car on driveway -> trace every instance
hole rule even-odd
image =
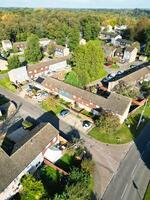
[[[69,114],[71,112],[67,109],[64,109],[60,112],[60,116],[64,117],[65,116]]]
[[[82,124],[83,127],[86,128],[90,128],[92,126],[92,122],[88,121],[89,120],[84,120]]]

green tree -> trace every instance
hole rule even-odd
[[[28,62],[36,62],[40,60],[41,60],[42,56],[42,55],[39,42],[39,38],[35,35],[32,34],[29,38],[28,36],[27,43],[27,47],[25,51],[25,57]]]
[[[37,181],[32,175],[28,174],[29,175],[25,175],[22,179],[21,181],[23,188],[23,189],[21,193],[21,200],[38,200],[43,199],[43,198],[46,194],[44,188],[44,187],[41,181]]]
[[[103,67],[104,59],[104,53],[102,49],[99,41],[89,41],[86,45],[82,46],[79,46],[75,49],[72,60],[73,62],[73,69],[76,73],[78,77],[80,84],[82,87],[89,83],[91,81],[93,81],[105,75],[105,72]]]
[[[87,41],[91,40],[95,40],[98,36],[100,29],[99,21],[97,17],[92,17],[91,16],[87,17],[88,18],[82,20],[81,22],[82,30],[83,38],[87,40]]]
[[[78,76],[75,71],[72,71],[68,73],[67,74],[65,77],[65,83],[67,83],[77,87],[80,87],[80,83],[78,77]]]
[[[52,45],[48,45],[47,52],[49,55],[53,57],[55,52],[55,46],[51,44]]]
[[[95,124],[98,128],[99,127],[101,133],[105,133],[110,134],[117,130],[120,126],[120,122],[118,117],[112,113],[110,112],[106,112],[102,111],[101,116],[97,119],[95,120]]]
[[[80,36],[78,28],[72,28],[69,30],[68,39],[68,45],[71,51],[75,51],[74,50],[79,44],[79,38]]]
[[[8,67],[10,70],[16,68],[20,67],[21,65],[20,60],[19,62],[19,57],[16,55],[12,55],[14,56],[10,56],[8,59]]]

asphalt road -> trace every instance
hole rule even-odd
[[[106,190],[102,198],[104,200],[142,200],[147,187],[148,183],[150,179],[150,128],[150,124],[148,124],[142,131],[142,133],[131,147],[125,158],[120,165],[117,172],[114,176]]]

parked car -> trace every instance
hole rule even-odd
[[[116,75],[116,73],[112,73],[107,76],[109,79],[110,79],[115,77]]]
[[[121,75],[124,71],[119,71],[118,70],[117,75]]]
[[[136,67],[136,65],[130,65],[130,68],[132,68]]]
[[[84,128],[88,128],[92,126],[92,122],[88,121],[89,120],[84,120],[82,124],[82,125]]]
[[[69,114],[71,112],[67,109],[65,109],[61,111],[60,114],[62,117],[63,117]]]

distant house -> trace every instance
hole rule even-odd
[[[26,81],[29,81],[30,79],[27,72],[26,66],[22,66],[24,67],[18,67],[20,68],[13,69],[8,72],[8,74],[10,81],[14,83],[14,84],[18,84],[22,83]]]
[[[13,43],[13,48],[15,48],[19,51],[23,52],[27,47],[27,42],[25,41],[23,42],[17,42]]]
[[[145,79],[149,79],[150,77],[150,68],[149,63],[145,65],[145,67],[138,68],[134,71],[131,71],[131,73],[126,75],[122,77],[118,77],[117,79],[113,80],[112,79],[109,83],[108,81],[108,91],[112,91],[115,86],[118,85],[119,82],[122,81],[126,83],[128,83],[134,86],[135,85],[139,82],[144,80]]]
[[[52,72],[60,71],[64,70],[67,66],[67,59],[69,59],[69,56],[67,56],[63,57],[55,58],[45,62],[40,62],[36,64],[28,65],[27,67],[27,71],[30,78],[34,78],[42,75],[45,75]]]
[[[114,57],[115,55],[116,47],[112,46],[104,45],[103,47],[105,54],[106,58],[109,58],[107,59]]]
[[[119,30],[120,31],[126,30],[127,29],[127,25],[122,25],[118,26],[120,25],[115,25],[114,30],[117,31]]]
[[[1,179],[0,184],[0,198],[1,200],[5,200],[9,199],[19,191],[21,187],[20,181],[23,176],[28,173],[34,173],[37,169],[43,162],[45,159],[51,162],[55,162],[61,157],[62,153],[59,149],[54,146],[59,143],[60,143],[60,138],[59,133],[51,124],[47,123],[48,124],[41,124],[36,127],[30,131],[26,131],[24,138],[17,142],[12,141],[13,147],[11,151],[10,152],[10,148],[5,148],[5,151],[1,146],[0,151],[0,175]],[[55,150],[53,150],[53,147],[55,147]]]
[[[135,61],[137,56],[138,49],[133,47],[127,47],[124,52],[124,55],[123,60],[126,62],[130,63]]]
[[[124,49],[120,47],[116,49],[115,53],[115,57],[118,57],[121,61],[123,59],[124,55]]]
[[[86,45],[86,40],[82,38],[81,40],[80,38],[79,44],[82,45]]]
[[[129,111],[130,106],[132,101],[128,98],[121,95],[115,94],[117,93],[112,93],[107,97],[100,96],[87,91],[70,85],[63,82],[50,77],[46,77],[48,78],[43,79],[43,81],[37,82],[36,88],[37,87],[41,88],[39,89],[44,89],[51,93],[55,95],[60,95],[58,96],[66,101],[79,106],[79,107],[84,109],[95,114],[100,112],[101,108],[105,110],[105,111],[109,111],[115,114],[119,117],[121,124],[127,118]]]
[[[7,64],[8,66],[8,62],[6,60],[2,59],[0,59],[0,71],[7,70],[8,68]]]
[[[118,34],[114,34],[113,36],[112,34],[111,40],[111,44],[115,45],[116,47],[117,45],[117,41],[118,39],[122,39],[122,36]]]
[[[8,50],[12,49],[12,44],[10,40],[2,40],[2,47],[4,51],[8,51]]]
[[[70,53],[69,47],[68,49],[67,47],[60,45],[55,45],[55,56],[58,57],[68,56]]]
[[[121,39],[119,38],[115,41],[115,45],[118,46],[126,47],[131,45],[133,43],[130,41],[125,39]]]
[[[41,47],[45,47],[48,46],[51,40],[47,38],[40,38],[39,41]]]
[[[113,27],[111,25],[107,25],[106,30],[107,28],[107,32],[113,32]]]

